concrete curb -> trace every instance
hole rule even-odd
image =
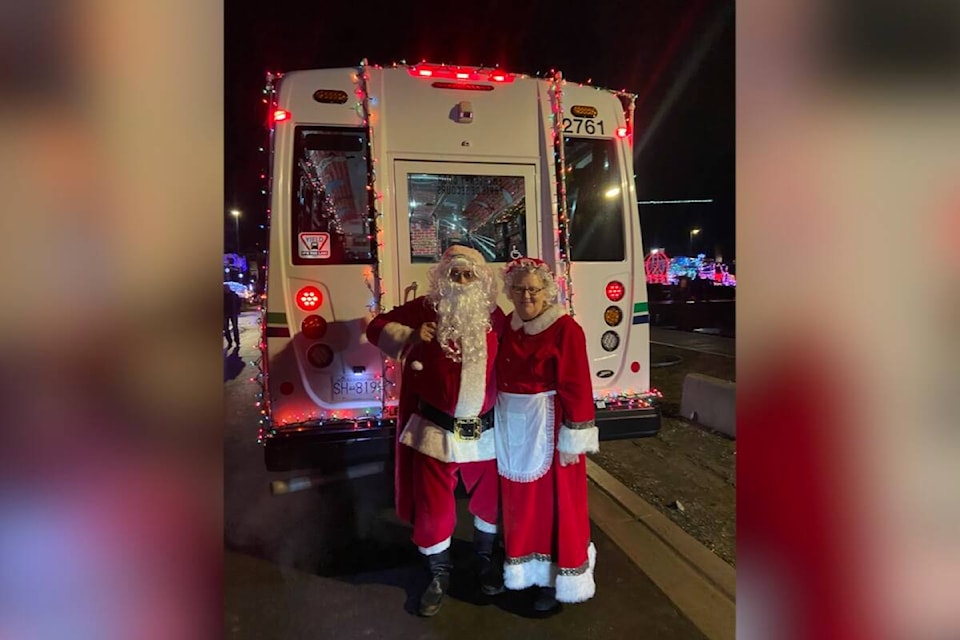
[[[680,410],[681,415],[686,418],[735,438],[736,434],[736,382],[697,373],[690,373],[685,376],[683,383]]]
[[[590,494],[590,516],[594,521],[710,640],[735,640],[735,570],[712,552],[591,460],[587,459],[587,474],[592,483]]]

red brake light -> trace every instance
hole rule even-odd
[[[628,133],[628,129],[625,127],[618,127],[616,130],[616,134],[618,138],[623,138],[627,137]]]
[[[485,69],[481,67],[453,66],[440,65],[427,63],[421,63],[408,68],[408,72],[411,76],[443,79],[488,82],[511,83],[515,80],[515,74],[510,73],[499,70]]]
[[[277,109],[272,112],[271,117],[271,125],[272,125],[278,122],[286,121],[291,119],[292,115],[289,111],[282,109]]]
[[[324,335],[327,329],[327,323],[325,319],[317,315],[308,315],[303,321],[301,325],[301,329],[304,336],[309,339],[319,339]]]
[[[625,296],[625,289],[623,284],[617,281],[611,281],[606,286],[606,294],[609,300],[616,302],[620,301]]]
[[[311,286],[307,286],[300,289],[296,295],[295,301],[299,308],[305,311],[313,311],[319,308],[323,299],[321,291],[317,287]]]

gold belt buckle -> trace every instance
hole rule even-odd
[[[471,441],[480,439],[482,431],[481,432],[482,422],[478,416],[473,418],[469,418],[455,419],[454,424],[454,433],[455,437],[461,440]],[[466,430],[462,429],[466,425],[471,425],[470,429]]]

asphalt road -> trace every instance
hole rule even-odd
[[[490,599],[477,594],[469,567],[471,518],[467,516],[465,500],[459,500],[460,520],[453,547],[456,566],[451,590],[439,615],[427,620],[412,613],[426,579],[407,527],[393,516],[391,480],[383,472],[280,495],[270,493],[271,481],[322,474],[321,470],[311,472],[267,473],[261,447],[256,442],[257,427],[252,362],[258,356],[256,314],[247,312],[243,316],[240,354],[225,353],[225,563],[224,572],[226,637],[234,639],[364,638],[594,638],[701,639],[705,637],[599,527],[593,525],[593,539],[598,549],[597,596],[586,604],[566,605],[557,613],[544,618],[531,611],[532,592],[509,592]]]

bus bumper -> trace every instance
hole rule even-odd
[[[396,423],[394,419],[382,419],[370,427],[356,427],[353,422],[335,423],[327,421],[322,426],[306,424],[277,428],[263,438],[266,471],[318,470],[324,473],[339,473],[354,465],[366,463],[393,460],[396,434]]]
[[[599,429],[599,441],[605,441],[655,436],[659,432],[661,423],[661,415],[658,407],[647,407],[643,408],[613,409],[596,409],[595,421]]]

